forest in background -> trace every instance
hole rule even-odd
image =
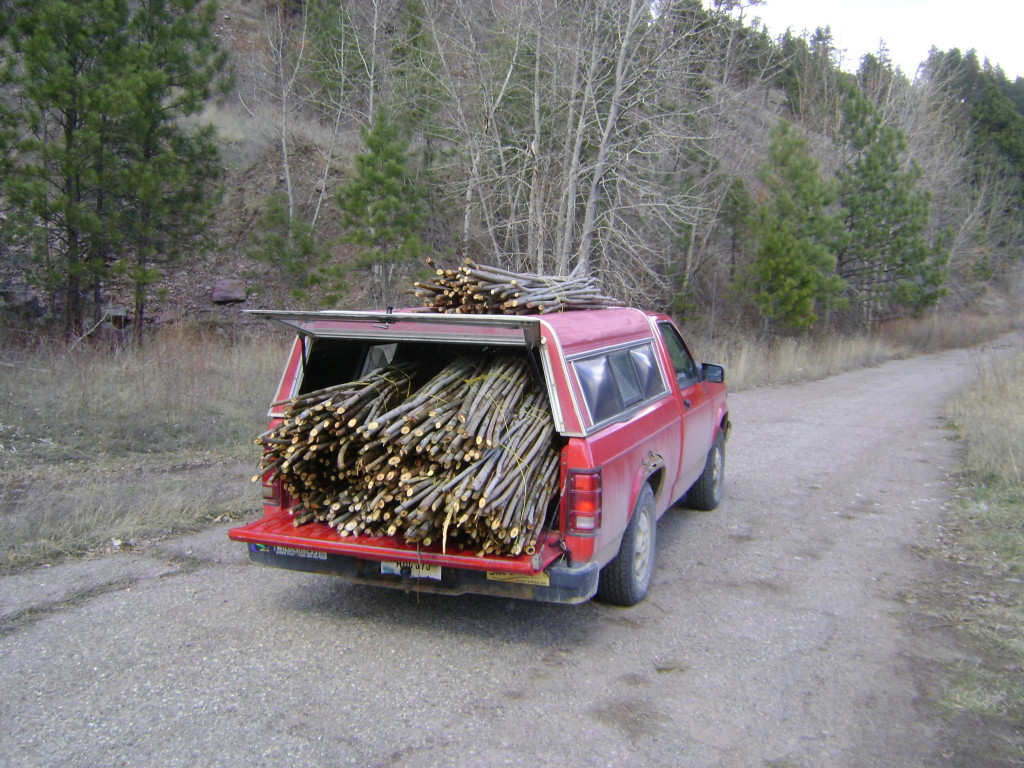
[[[138,339],[163,285],[228,251],[267,304],[360,308],[408,303],[403,294],[428,256],[452,263],[466,258],[524,272],[595,275],[607,293],[681,318],[775,335],[822,329],[870,331],[884,321],[936,307],[965,308],[1013,285],[1024,253],[1024,83],[970,52],[932,50],[915,74],[899,71],[883,50],[863,54],[855,72],[846,72],[829,28],[772,38],[756,20],[758,2],[673,0],[491,0],[332,0],[202,3],[197,0],[0,0],[0,262],[6,307],[23,306],[30,292],[40,320],[74,338],[102,320],[113,296],[129,296]]]

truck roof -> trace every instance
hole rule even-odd
[[[652,337],[651,314],[635,308],[611,308],[609,309],[579,310],[544,315],[539,318],[552,329],[562,347],[564,355],[569,357],[595,349]]]

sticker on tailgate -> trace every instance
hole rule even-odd
[[[547,572],[540,572],[533,574],[524,574],[501,572],[487,571],[486,576],[487,580],[546,586],[550,586],[550,580]]]
[[[327,560],[327,552],[322,552],[288,547],[276,546],[273,549],[274,553],[278,555],[289,556],[321,560]]]
[[[423,578],[437,580],[442,580],[442,567],[438,565],[427,564],[412,562],[381,562],[381,573],[402,576],[404,571],[407,576],[413,578]]]

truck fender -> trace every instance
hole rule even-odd
[[[637,468],[633,478],[630,491],[627,524],[632,517],[642,488],[646,484],[650,484],[656,500],[656,519],[660,518],[668,508],[657,501],[663,489],[664,458],[659,454],[650,450],[642,463]],[[618,555],[626,527],[625,525],[615,538],[604,543],[599,551],[595,552],[595,560],[601,563],[602,567]]]
[[[645,484],[650,484],[656,499],[660,496],[665,464],[664,458],[660,454],[649,450],[644,460],[638,468],[633,479],[629,499],[629,515],[632,516],[640,491]],[[658,518],[664,511],[660,504],[656,504]]]
[[[724,440],[728,440],[730,435],[732,426],[728,411],[724,405],[719,410],[717,417],[718,431],[722,433]]]

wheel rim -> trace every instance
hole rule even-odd
[[[636,584],[642,585],[646,579],[650,564],[651,558],[652,525],[650,515],[645,508],[637,511],[638,517],[634,541],[633,558],[633,570]]]
[[[724,456],[722,450],[716,446],[713,456],[712,465],[712,491],[716,499],[720,492],[724,474],[723,470],[724,460]]]

